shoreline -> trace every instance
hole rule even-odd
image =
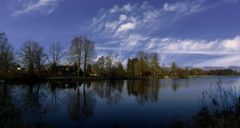
[[[225,77],[230,76],[228,77],[239,76],[240,78],[240,75],[197,75],[195,76],[179,77],[164,76],[158,77],[79,77],[81,78],[73,77],[47,77],[44,79],[49,80],[143,80],[160,79],[189,79],[193,78],[210,77],[220,77],[227,76]]]
[[[4,79],[0,78],[0,84],[2,84],[8,82],[33,82],[50,81],[54,80],[59,81],[65,80],[70,81],[88,81],[105,80],[151,80],[156,79],[154,80],[161,79],[189,79],[193,78],[210,77],[220,77],[224,76],[229,77],[234,77],[239,76],[240,78],[240,75],[193,75],[195,76],[179,77],[164,76],[154,77],[95,77],[81,77],[79,78],[75,76],[66,76],[48,77],[18,77],[20,78],[15,77]]]

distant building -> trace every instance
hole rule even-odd
[[[77,74],[77,67],[76,66],[64,65],[61,65],[57,66],[57,72],[59,75],[68,76],[76,76]],[[81,70],[80,73],[81,74],[83,74]]]

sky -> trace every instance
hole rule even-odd
[[[76,36],[83,35],[96,42],[96,49],[98,56],[107,55],[111,55],[125,63],[128,57],[134,57],[137,51],[142,50],[146,52],[155,52],[159,53],[161,65],[169,65],[174,62],[181,66],[193,66],[197,67],[212,66],[220,66],[224,67],[236,65],[240,67],[240,0],[148,0],[150,1],[142,0],[0,0],[0,32],[5,32],[14,47],[17,51],[26,40],[33,40],[37,41],[47,49],[52,42],[61,42],[65,50],[69,48],[71,40]]]

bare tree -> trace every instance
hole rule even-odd
[[[40,73],[41,69],[43,69],[44,64],[47,58],[46,52],[45,54],[44,52],[44,48],[43,47],[38,44],[40,43],[36,43],[34,46],[35,56],[35,60],[34,58],[35,62],[35,66],[36,68]]]
[[[83,64],[84,72],[84,77],[86,74],[86,69],[88,64],[94,59],[95,59],[96,55],[95,47],[95,43],[92,41],[86,38],[84,38],[83,49],[83,62],[84,60]]]
[[[82,57],[83,47],[83,43],[82,38],[84,37],[76,37],[71,41],[70,52],[69,50],[70,55],[69,53],[70,60],[72,63],[76,63],[77,65],[77,74],[79,79],[81,68]]]
[[[78,77],[81,70],[81,67],[83,67],[84,75],[85,77],[87,65],[94,59],[96,54],[95,49],[95,43],[92,41],[83,36],[78,36],[80,37],[76,37],[72,40],[70,50],[70,59],[72,62],[77,64],[78,70]]]
[[[50,70],[51,74],[57,75],[57,64],[58,66],[60,62],[63,57],[64,57],[65,53],[61,44],[62,43],[56,42],[55,42],[51,44],[48,51],[48,56],[47,58],[50,64]]]
[[[56,42],[54,43],[53,43],[50,45],[48,53],[49,53],[48,55],[48,59],[51,64],[55,64],[58,65],[65,54],[65,53],[61,44],[62,43]]]
[[[7,73],[10,67],[13,63],[14,59],[14,54],[12,45],[8,42],[8,39],[5,33],[0,33],[0,71],[2,71],[2,74],[5,76]]]
[[[42,46],[37,42],[29,40],[24,43],[19,53],[19,60],[22,65],[28,69],[29,73],[33,74],[36,69],[39,73],[43,67],[44,64],[46,60],[46,55]]]

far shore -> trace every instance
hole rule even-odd
[[[195,78],[212,77],[224,77],[222,76],[230,77],[234,77],[239,76],[240,78],[240,75],[191,75],[193,76],[181,77],[164,76],[154,77],[146,77],[148,76],[141,77],[111,77],[93,76],[89,76],[83,77],[82,75],[79,79],[77,76],[67,76],[45,77],[29,77],[13,78],[1,79],[0,77],[0,84],[6,83],[11,82],[9,83],[16,82],[32,82],[30,83],[34,82],[49,81],[63,81],[61,80],[66,81],[64,80],[71,81],[87,81],[104,80],[146,80],[169,79],[188,79]]]
[[[179,77],[175,76],[175,77],[170,76],[166,76],[152,77],[146,77],[148,76],[142,77],[96,77],[98,76],[92,77],[81,77],[79,78],[74,76],[66,77],[62,76],[56,77],[46,77],[46,80],[69,80],[67,79],[72,80],[125,80],[140,79],[187,79],[191,78],[206,77],[224,76],[240,76],[240,75],[191,75],[193,76]]]

